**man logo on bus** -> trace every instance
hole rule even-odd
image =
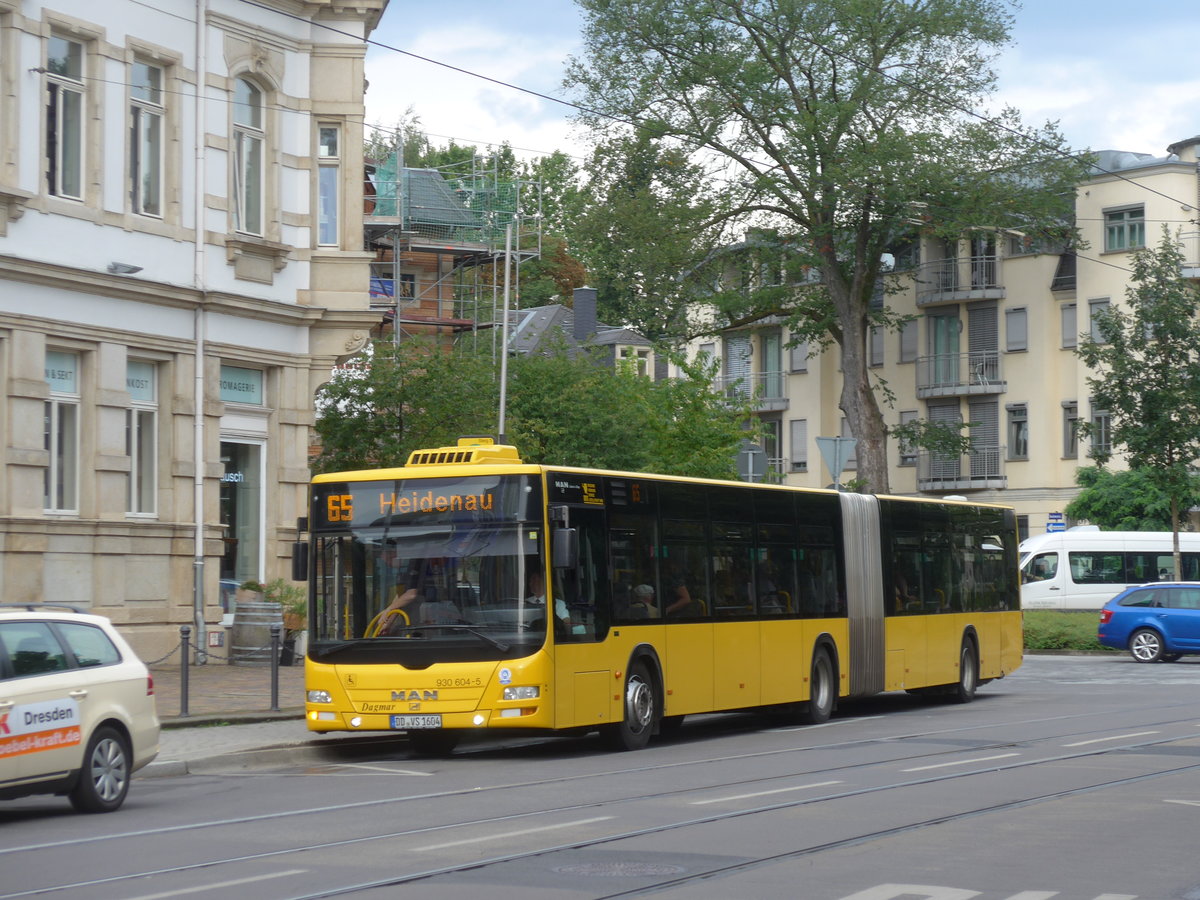
[[[438,691],[421,691],[413,690],[409,691],[403,690],[398,691],[392,691],[391,698],[394,701],[426,701],[438,699]]]

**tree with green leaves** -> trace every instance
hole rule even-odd
[[[645,470],[649,461],[643,423],[649,412],[648,381],[605,366],[587,354],[572,356],[562,349],[544,355],[539,353],[510,359],[507,414],[507,440],[520,448],[523,460],[560,465]]]
[[[1121,448],[1130,467],[1144,471],[1155,486],[1170,499],[1169,519],[1174,537],[1175,578],[1180,578],[1179,524],[1193,494],[1196,459],[1200,456],[1200,293],[1200,285],[1182,276],[1183,256],[1177,239],[1165,227],[1158,248],[1138,250],[1133,256],[1132,273],[1123,307],[1115,304],[1095,314],[1093,335],[1082,335],[1075,353],[1096,374],[1087,379],[1093,409],[1107,411],[1107,423],[1096,418],[1079,424],[1080,433],[1093,439],[1092,454],[1099,464],[1108,460],[1115,448]]]
[[[575,250],[587,266],[589,282],[596,289],[599,318],[633,328],[653,342],[686,337],[688,305],[699,295],[696,287],[705,281],[710,288],[716,263],[710,259],[724,236],[705,186],[705,171],[679,149],[649,137],[646,132],[612,134],[596,147],[584,168],[588,178],[569,228]]]
[[[728,480],[737,480],[736,457],[745,439],[759,441],[758,420],[751,414],[748,401],[738,405],[712,389],[718,365],[716,361],[702,358],[692,365],[678,358],[680,375],[651,384],[651,413],[643,424],[650,440],[647,471]]]
[[[433,344],[414,338],[397,345],[389,340],[374,342],[367,351],[343,364],[317,392],[315,431],[321,451],[312,464],[316,472],[342,471],[403,465],[412,449],[451,445],[463,434],[494,432],[498,394],[490,355],[444,352]]]
[[[717,478],[736,478],[735,453],[746,432],[746,410],[730,407],[711,388],[711,372],[659,383],[601,361],[594,351],[571,355],[564,351],[519,357],[509,359],[505,439],[519,448],[524,461]],[[499,420],[499,390],[496,368],[489,353],[462,349],[447,351],[415,339],[396,345],[387,341],[375,342],[369,351],[343,366],[318,393],[316,430],[321,449],[313,467],[318,473],[402,465],[414,449],[453,445],[460,435],[496,433]]]
[[[1082,490],[1065,508],[1066,515],[1074,521],[1092,524],[1106,530],[1141,531],[1172,531],[1171,499],[1156,482],[1151,471],[1144,469],[1112,470],[1099,466],[1088,466],[1077,469],[1076,482]],[[1178,500],[1181,510],[1200,506],[1200,475],[1192,474],[1186,496]]]
[[[747,324],[771,315],[783,316],[793,336],[814,346],[840,345],[843,386],[839,404],[858,443],[858,470],[867,490],[888,490],[887,427],[868,364],[868,334],[872,325],[896,326],[902,318],[872,301],[887,278],[884,256],[922,220],[927,233],[957,238],[972,228],[1017,228],[1032,234],[1068,221],[1074,186],[1085,172],[1054,127],[1027,128],[1011,108],[983,120],[973,113],[996,87],[991,59],[1009,41],[1012,2],[1001,0],[576,0],[584,12],[583,54],[570,65],[567,81],[581,91],[584,122],[603,136],[636,128],[694,160],[721,161],[725,171],[706,182],[720,220],[773,228],[798,264],[809,267],[820,278],[800,280],[787,293],[729,292],[721,298],[729,324]]]

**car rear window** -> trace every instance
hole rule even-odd
[[[1149,607],[1154,605],[1155,590],[1143,590],[1133,592],[1122,598],[1118,601],[1120,606],[1131,607]]]
[[[56,626],[67,643],[80,667],[90,667],[115,664],[121,660],[120,653],[109,637],[102,629],[88,624],[60,622]]]

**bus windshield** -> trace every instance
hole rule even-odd
[[[528,655],[543,644],[546,636],[545,565],[542,521],[527,521],[541,507],[527,504],[529,491],[491,479],[495,502],[488,502],[485,512],[419,508],[360,518],[364,497],[380,494],[380,484],[371,484],[369,495],[358,483],[338,485],[321,497],[350,498],[332,506],[340,512],[344,505],[353,510],[348,528],[323,527],[315,536],[313,565],[315,580],[310,632],[310,656],[332,662],[389,660],[412,667],[436,662],[502,659]],[[482,496],[486,486],[436,483],[439,499],[469,490],[472,496]],[[388,482],[385,487],[395,495],[423,495],[432,480],[417,485]],[[519,487],[531,487],[522,477]]]

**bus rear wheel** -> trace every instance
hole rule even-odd
[[[631,665],[626,679],[622,709],[622,721],[606,727],[603,733],[606,742],[611,749],[629,751],[642,749],[647,745],[654,730],[659,708],[654,682],[645,664],[640,662]]]
[[[806,724],[822,724],[830,719],[834,705],[836,693],[833,666],[828,653],[825,649],[819,649],[813,657],[810,681],[809,700],[803,717]]]

